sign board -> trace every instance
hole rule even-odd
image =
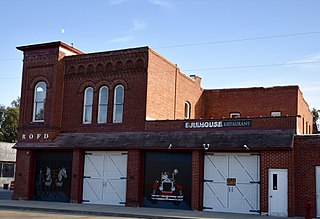
[[[252,120],[236,120],[230,121],[206,121],[188,122],[184,122],[183,126],[187,129],[193,129],[210,128],[220,128],[239,127],[252,127],[253,125],[253,124]]]
[[[227,178],[227,186],[236,186],[236,178]]]

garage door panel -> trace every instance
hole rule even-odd
[[[105,204],[116,205],[124,205],[126,200],[126,187],[127,165],[127,153],[121,152],[94,152],[92,153],[87,153],[85,157],[85,164],[83,186],[83,198],[85,203]]]
[[[103,197],[102,196],[103,192],[102,191],[102,179],[97,179],[85,178],[83,184],[83,200],[88,203],[92,203],[97,204],[101,202]]]
[[[124,188],[126,187],[126,180],[121,180],[111,179],[104,182],[104,193],[103,191],[104,197],[104,203],[112,205],[124,205],[125,203],[126,192]]]
[[[258,202],[259,204],[258,197],[258,190],[257,185],[239,184],[235,187],[231,187],[232,198],[230,198],[230,206],[233,206],[235,211],[234,212],[248,213],[248,210],[255,210],[259,209]]]
[[[97,178],[103,177],[103,171],[104,159],[104,155],[100,153],[98,154],[89,153],[85,155],[85,156],[84,175],[92,177]]]
[[[225,182],[227,177],[228,170],[227,161],[228,157],[226,156],[206,156],[205,159],[205,179],[209,179],[214,181],[215,182]]]
[[[258,212],[260,200],[259,195],[260,186],[259,181],[260,176],[259,175],[259,155],[239,154],[215,154],[213,155],[206,155],[205,158],[204,177],[205,175],[204,184],[204,210],[240,213],[249,213]],[[223,177],[221,177],[221,173],[223,173]]]
[[[239,183],[244,182],[249,183],[254,181],[258,181],[259,179],[258,180],[257,160],[256,156],[252,156],[248,155],[249,156],[245,156],[241,155],[243,156],[231,156],[230,158],[229,177],[237,177],[237,182]]]
[[[204,205],[207,209],[208,208],[216,210],[221,209],[225,209],[227,206],[227,194],[224,192],[226,188],[226,185],[221,183],[217,183],[207,182],[204,185]]]
[[[127,175],[127,155],[123,153],[119,152],[112,152],[106,156],[106,160],[105,165],[109,168],[105,168],[105,177],[108,178],[119,179]]]

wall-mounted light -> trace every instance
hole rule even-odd
[[[210,144],[203,144],[204,149],[207,150],[210,148]]]

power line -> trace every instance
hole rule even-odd
[[[240,66],[220,67],[204,68],[194,69],[190,69],[182,70],[183,72],[192,71],[203,71],[218,70],[231,69],[248,68],[266,67],[280,66],[293,65],[298,65],[309,64],[320,63],[320,59],[319,61],[310,61],[300,62],[282,63],[269,64],[253,65],[246,65]]]
[[[249,41],[258,40],[268,39],[277,38],[290,37],[307,35],[320,34],[320,31],[312,31],[314,32],[309,32],[295,33],[278,35],[266,36],[257,37],[247,38],[236,39],[228,40],[215,41],[203,42],[186,44],[182,44],[163,46],[155,47],[155,49],[174,48],[180,47],[197,46],[215,44],[219,44],[237,42]]]
[[[310,32],[306,32],[294,33],[278,35],[264,36],[247,38],[235,39],[227,40],[215,41],[201,42],[197,43],[183,44],[169,45],[165,46],[153,47],[155,49],[174,48],[182,47],[195,46],[207,45],[214,44],[219,44],[237,42],[249,41],[258,40],[268,39],[277,38],[290,37],[307,35],[320,34],[320,31],[312,31]],[[0,59],[0,61],[19,61],[22,59],[15,59],[11,58],[13,59]]]
[[[219,70],[234,69],[247,68],[251,68],[268,67],[283,66],[298,65],[309,64],[320,63],[320,60],[316,61],[310,61],[300,62],[282,63],[267,64],[253,65],[249,65],[233,66],[217,67],[205,68],[191,69],[187,69],[181,71],[183,72],[202,71]],[[21,79],[21,77],[5,77],[1,78],[0,76],[0,80],[13,79]]]

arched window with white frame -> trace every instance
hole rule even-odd
[[[113,118],[113,123],[122,123],[123,119],[123,114],[124,96],[124,87],[121,85],[117,85],[115,88],[114,97],[114,101]]]
[[[98,123],[107,123],[108,104],[108,100],[109,90],[107,86],[104,86],[100,88],[99,94],[99,98],[98,115]]]
[[[191,104],[187,101],[186,103],[185,101],[185,105],[184,118],[186,119],[190,119],[191,109]]]
[[[36,122],[43,122],[44,120],[45,105],[46,93],[46,87],[47,87],[45,82],[39,82],[35,87],[34,98],[34,102],[33,121]]]
[[[87,87],[84,94],[84,101],[83,118],[83,123],[86,124],[91,124],[92,120],[92,115],[93,97],[93,88],[91,87]]]

